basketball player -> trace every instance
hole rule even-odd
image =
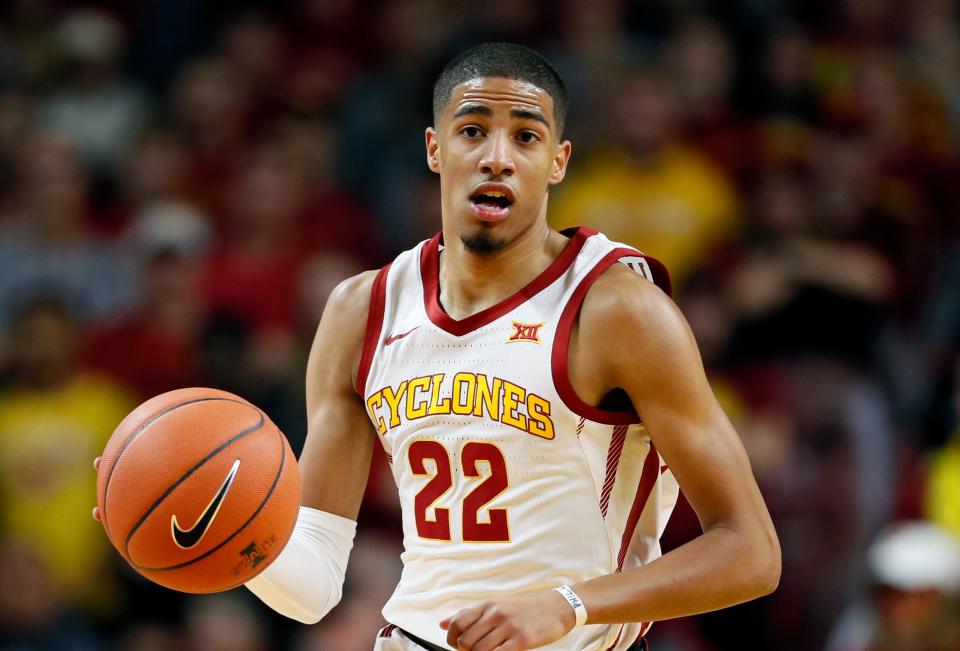
[[[338,602],[375,444],[384,446],[401,496],[405,547],[403,577],[383,611],[388,623],[375,642],[376,651],[437,649],[518,651],[529,649],[620,651],[645,648],[643,637],[653,621],[713,610],[768,594],[779,583],[779,544],[741,443],[709,388],[691,331],[668,295],[669,279],[659,262],[584,227],[559,234],[547,228],[548,188],[563,181],[572,145],[562,137],[568,102],[562,80],[539,54],[521,46],[490,42],[461,54],[441,73],[434,90],[434,126],[426,129],[426,163],[441,181],[442,233],[402,254],[388,267],[343,281],[331,297],[318,329],[307,370],[309,434],[300,462],[303,504],[293,538],[273,564],[246,585],[273,609],[302,622],[317,622]],[[678,496],[678,483],[698,514],[704,534],[661,558],[658,540]]]

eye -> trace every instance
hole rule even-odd
[[[482,132],[479,127],[471,125],[465,127],[461,129],[460,133],[468,138],[475,138],[481,136]]]
[[[531,144],[540,141],[540,137],[535,133],[531,131],[524,131],[517,134],[520,141],[526,144]]]

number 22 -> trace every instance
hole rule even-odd
[[[488,462],[491,474],[463,499],[462,529],[464,542],[509,542],[510,538],[506,508],[488,508],[489,522],[480,522],[478,518],[479,511],[504,491],[508,486],[506,463],[502,453],[495,445],[482,442],[468,442],[463,447],[460,456],[464,475],[473,478],[481,477],[477,462]],[[408,459],[414,475],[430,475],[424,464],[424,459],[432,459],[436,465],[436,472],[415,497],[415,516],[418,535],[424,538],[443,541],[451,541],[450,512],[447,508],[435,507],[435,519],[427,518],[427,510],[452,488],[453,478],[449,453],[440,442],[433,440],[419,440],[412,443],[408,449]]]

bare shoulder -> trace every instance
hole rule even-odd
[[[332,291],[327,303],[324,314],[326,320],[328,312],[333,319],[348,319],[352,320],[361,319],[365,326],[370,302],[373,284],[378,272],[374,270],[369,270],[343,280]]]
[[[307,372],[307,383],[317,383],[352,390],[355,384],[357,370],[362,352],[373,286],[378,271],[370,270],[341,281],[330,294],[313,342]]]
[[[622,264],[613,264],[598,277],[587,293],[580,314],[580,328],[585,334],[592,330],[600,329],[608,333],[613,332],[624,335],[628,343],[641,333],[648,335],[653,331],[665,330],[671,332],[687,330],[686,322],[673,300],[653,283]]]
[[[623,265],[614,263],[596,281],[586,295],[579,316],[578,337],[583,346],[589,349],[590,358],[600,365],[596,370],[620,385],[626,374],[633,376],[645,369],[661,367],[664,363],[675,364],[687,362],[699,366],[700,361],[694,338],[686,321],[676,304],[655,284]]]

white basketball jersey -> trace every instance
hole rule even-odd
[[[445,634],[437,624],[459,610],[502,596],[572,584],[650,562],[660,556],[659,540],[678,496],[678,486],[634,412],[605,411],[586,404],[575,395],[566,372],[570,332],[589,287],[609,265],[620,262],[670,291],[666,271],[657,261],[586,228],[564,231],[571,240],[555,261],[525,288],[498,304],[462,320],[450,318],[439,303],[440,234],[402,254],[376,277],[358,385],[391,465],[402,504],[404,543],[402,579],[383,611],[387,621],[446,649]],[[650,628],[646,623],[619,625],[586,625],[543,649],[571,651],[623,651]]]

